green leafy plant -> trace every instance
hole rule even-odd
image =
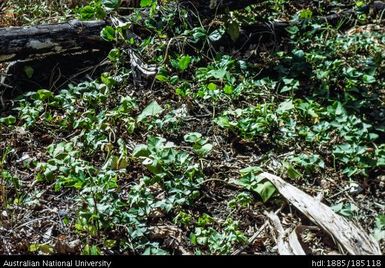
[[[325,168],[325,162],[321,159],[319,155],[314,154],[312,155],[305,154],[301,154],[297,156],[295,156],[290,158],[290,161],[295,165],[300,167],[304,169],[304,171],[309,173],[314,171],[321,170]]]
[[[255,192],[260,196],[263,201],[263,202],[267,202],[276,193],[276,189],[272,183],[257,175],[262,172],[262,168],[256,167],[251,166],[240,170],[240,175],[241,175],[240,179],[235,181],[236,184],[240,185],[253,192]]]
[[[238,222],[231,219],[229,219],[223,223],[223,230],[220,232],[213,228],[208,226],[212,221],[203,225],[204,224],[199,224],[199,227],[196,227],[194,231],[190,235],[190,240],[193,245],[197,245],[203,247],[208,247],[210,254],[229,254],[235,245],[241,245],[246,242],[246,238],[244,234],[238,229]]]
[[[333,206],[332,207],[333,211],[348,218],[350,218],[358,214],[359,210],[354,204],[350,203],[339,203]]]
[[[142,159],[142,163],[152,175],[151,177],[144,177],[144,184],[149,185],[160,182],[168,193],[167,198],[160,203],[168,212],[174,204],[182,204],[190,202],[199,196],[200,183],[203,181],[203,177],[199,169],[198,165],[193,163],[191,156],[182,151],[178,151],[173,143],[168,142],[164,139],[159,137],[148,137],[148,144],[137,145],[133,151],[132,155],[134,157]]]
[[[203,139],[202,136],[202,134],[196,132],[192,132],[185,135],[184,138],[185,141],[192,144],[193,146],[194,151],[200,156],[203,157],[207,156],[213,148],[213,145],[209,143],[207,139]]]
[[[14,125],[16,122],[16,117],[15,117],[11,115],[8,115],[10,116],[0,118],[0,124],[5,124],[3,125],[9,126]]]
[[[382,19],[365,13],[366,3],[355,1],[347,4],[343,1],[299,1],[277,0],[261,1],[242,10],[219,10],[215,17],[196,16],[193,9],[167,1],[141,0],[124,7],[121,0],[93,0],[76,4],[75,15],[82,20],[106,20],[112,23],[101,31],[100,37],[115,46],[107,55],[110,65],[100,64],[90,80],[81,73],[62,88],[39,89],[5,103],[11,106],[0,113],[1,197],[3,206],[1,235],[4,241],[9,241],[9,226],[15,226],[11,221],[22,211],[33,211],[28,217],[19,217],[18,229],[25,219],[38,216],[35,212],[47,202],[58,214],[69,239],[76,237],[82,246],[76,252],[87,255],[122,254],[160,255],[182,253],[183,249],[196,254],[229,254],[245,243],[247,234],[254,228],[254,221],[243,217],[267,209],[276,209],[277,191],[271,183],[259,175],[264,170],[274,170],[297,187],[306,190],[315,182],[320,182],[335,212],[352,219],[371,219],[381,189],[385,163],[385,149],[383,141],[385,130],[384,89],[384,35],[379,23]],[[16,23],[30,24],[65,21],[74,15],[65,1],[10,0]],[[328,186],[333,180],[344,189],[364,183],[365,210],[337,198],[340,187]],[[289,23],[284,37],[268,42],[266,37],[279,37],[264,31],[263,35],[244,35],[264,21]],[[336,26],[318,19],[335,10],[352,9],[351,18],[356,18],[358,23],[347,32],[344,28],[350,21]],[[42,241],[39,230],[21,253],[57,254],[61,246]],[[141,74],[132,64],[132,52],[137,56],[141,67],[155,67],[158,71],[154,77]],[[376,216],[373,234],[382,242],[384,236],[384,216],[380,214]],[[266,239],[261,243],[254,243],[251,248],[269,254],[274,247],[274,240]],[[40,70],[33,65],[21,70],[27,78],[34,79]],[[239,179],[229,181],[240,187],[230,187],[228,179],[239,173]],[[12,243],[6,246],[14,253]]]
[[[86,5],[77,9],[76,12],[77,16],[82,20],[102,19],[106,17],[107,14],[104,8],[104,6],[102,0],[92,0],[91,2]]]
[[[380,214],[376,216],[375,222],[374,237],[379,241],[384,240],[385,238],[385,216],[384,214]]]
[[[186,70],[189,66],[191,62],[191,56],[187,55],[182,55],[184,56],[180,56],[178,59],[174,60],[171,61],[172,66],[178,70],[182,72]]]
[[[137,120],[139,122],[143,121],[144,120],[149,117],[153,117],[158,115],[162,113],[163,112],[163,108],[155,101],[153,101],[138,115]]]
[[[235,197],[229,201],[228,204],[229,207],[234,209],[239,207],[243,208],[248,206],[252,203],[253,199],[253,198],[250,193],[246,192],[242,192],[238,194]]]

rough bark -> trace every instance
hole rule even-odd
[[[103,21],[96,21],[82,22],[74,20],[67,23],[43,25],[27,27],[16,27],[0,28],[0,62],[17,60],[50,55],[55,54],[62,54],[76,52],[93,49],[108,49],[112,45],[100,39],[100,31],[107,23]]]
[[[74,20],[67,23],[43,25],[27,27],[18,27],[0,28],[0,62],[11,61],[51,55],[54,54],[63,54],[82,51],[90,49],[108,49],[112,45],[103,41],[100,37],[100,31],[108,24],[104,21],[95,21],[83,22]],[[210,14],[223,11],[229,9],[240,9],[258,2],[258,0],[245,0],[241,1],[227,0],[215,0],[210,1],[204,0],[195,0],[189,1],[181,0],[180,2],[197,8],[198,12],[202,14]]]
[[[18,27],[0,28],[0,62],[22,59],[27,59],[55,54],[65,54],[93,49],[104,50],[111,48],[111,43],[103,41],[100,37],[100,32],[107,22],[103,21],[96,21],[82,22],[75,20],[67,23],[35,26],[29,27]],[[275,22],[271,23],[260,23],[255,25],[245,26],[241,29],[241,36],[235,43],[228,37],[220,40],[216,45],[225,46],[231,45],[231,46],[247,48],[247,45],[253,43],[259,43],[262,39],[267,38],[275,40],[286,33],[285,29],[293,23],[287,22]],[[217,6],[221,10],[227,9],[242,8],[256,2],[255,0],[246,0],[240,1],[226,0],[228,1],[220,0],[214,1],[216,5],[209,5],[214,2],[203,0],[190,1],[195,3],[200,12],[217,10]],[[324,17],[313,19],[316,21],[326,21],[331,24],[337,25],[342,20],[344,26],[350,26],[355,23],[354,17],[355,10],[351,9]],[[364,12],[374,11],[379,12],[385,10],[385,2],[375,1],[363,9]]]

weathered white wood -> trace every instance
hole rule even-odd
[[[345,218],[337,214],[329,207],[285,181],[281,178],[272,174],[264,172],[260,176],[265,178],[272,182],[283,197],[284,197],[293,205],[311,220],[332,236],[341,247],[345,248],[347,252],[353,255],[382,255],[378,242],[376,241],[364,231]]]
[[[284,230],[284,229],[278,216],[274,213],[270,212],[271,213],[266,213],[266,215],[269,219],[272,225],[275,229],[277,243],[278,251],[280,255],[306,255],[299,241],[295,230],[289,233],[288,230]]]
[[[288,242],[291,248],[294,255],[306,255],[306,254],[301,245],[298,238],[297,234],[296,229],[289,234],[288,238]]]

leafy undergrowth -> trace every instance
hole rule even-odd
[[[144,254],[230,254],[242,247],[247,254],[275,254],[277,249],[269,228],[264,229],[258,237],[249,244],[248,239],[266,222],[264,212],[283,208],[279,214],[286,228],[312,224],[278,195],[273,185],[257,176],[263,171],[273,172],[313,196],[323,193],[323,201],[340,214],[359,224],[381,242],[385,237],[385,142],[385,53],[385,36],[379,20],[358,16],[358,25],[347,31],[312,21],[313,14],[324,14],[331,9],[322,2],[307,7],[295,6],[289,1],[272,1],[257,9],[249,8],[241,12],[230,12],[211,21],[203,18],[195,25],[185,10],[156,5],[154,1],[142,1],[143,8],[135,11],[114,27],[108,25],[101,33],[102,37],[117,44],[109,55],[112,67],[97,80],[69,86],[57,93],[43,89],[23,95],[0,119],[0,169],[3,182],[0,189],[2,206],[0,218],[0,253]],[[239,26],[252,22],[258,14],[258,9],[269,20],[286,18],[296,22],[287,31],[287,37],[242,48],[218,45],[217,41],[225,35],[237,38]],[[324,233],[311,229],[300,235],[308,254],[326,254],[339,250]],[[77,11],[78,16],[89,19],[107,16],[116,18],[114,1],[95,1]],[[129,64],[129,49],[134,51],[147,63],[159,66],[158,74],[148,79],[140,76]],[[133,30],[138,36],[125,36],[125,29]]]

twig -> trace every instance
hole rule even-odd
[[[53,216],[49,215],[51,216],[40,217],[42,218],[33,219],[29,221],[17,226],[13,228],[13,232],[14,231],[30,224],[31,223],[45,219],[51,218]]]
[[[203,181],[203,182],[200,183],[200,185],[202,185],[209,182],[221,182],[226,184],[230,186],[238,189],[242,189],[242,187],[227,181],[219,179],[217,179],[211,178],[213,179],[208,179]]]

